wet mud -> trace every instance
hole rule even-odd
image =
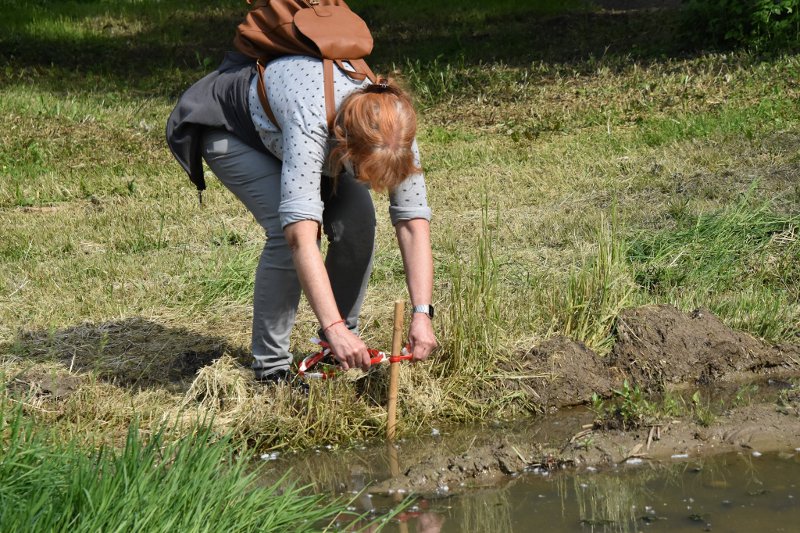
[[[800,347],[791,344],[771,345],[728,327],[705,308],[687,314],[665,304],[628,309],[621,313],[616,324],[616,342],[610,355],[602,358],[582,344],[563,337],[552,338],[526,351],[520,372],[530,377],[507,384],[525,391],[548,414],[532,424],[546,427],[556,412],[560,433],[547,430],[536,436],[507,435],[456,452],[446,447],[427,448],[429,453],[398,469],[398,473],[372,486],[377,493],[400,491],[434,494],[491,485],[527,471],[609,466],[650,461],[668,461],[734,451],[758,454],[773,451],[794,451],[800,444]],[[610,399],[625,383],[656,395],[671,391],[704,391],[706,416],[702,421],[692,409],[691,399],[683,403],[690,406],[681,417],[660,416],[655,421],[632,424],[625,430],[604,424],[587,408],[563,416],[572,407],[589,405],[594,394]],[[718,398],[735,390],[755,390],[761,387],[761,395],[726,402]]]
[[[425,451],[419,453],[420,443],[407,442],[396,444],[401,458],[395,475],[389,474],[368,489],[376,494],[410,493],[435,496],[464,493],[475,489],[501,485],[526,472],[551,472],[563,470],[612,469],[618,466],[648,463],[658,464],[697,459],[730,452],[738,452],[757,457],[768,452],[795,453],[800,447],[800,391],[793,389],[793,398],[780,406],[773,403],[759,403],[729,410],[707,426],[687,418],[677,418],[660,424],[645,426],[624,431],[602,429],[592,422],[593,414],[586,410],[545,417],[535,422],[528,431],[483,430],[486,436],[480,444],[475,443],[462,450],[451,444],[429,443],[420,447]]]

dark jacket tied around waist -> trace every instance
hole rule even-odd
[[[166,129],[167,142],[174,156],[188,174],[191,181],[201,190],[206,189],[200,147],[204,128],[217,128],[224,129],[240,138],[245,143],[257,150],[267,152],[252,123],[248,102],[250,83],[256,71],[256,65],[253,59],[236,52],[228,52],[218,68],[194,84],[184,92],[168,119]]]

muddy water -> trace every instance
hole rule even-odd
[[[800,531],[800,453],[788,454],[766,454],[756,458],[748,455],[730,454],[697,461],[676,461],[672,464],[628,466],[608,470],[521,475],[503,487],[476,491],[448,498],[420,500],[403,519],[393,521],[383,531],[468,532],[590,531],[605,532],[669,531],[716,531],[733,532]],[[377,504],[386,505],[385,500],[373,497]]]
[[[702,458],[681,456],[659,461],[633,459],[615,466],[555,468],[549,471],[534,467],[513,476],[467,479],[455,486],[442,486],[415,497],[412,507],[388,522],[382,532],[496,532],[561,531],[631,532],[644,531],[783,531],[800,532],[800,450],[792,448],[779,452],[761,454],[744,448],[739,452]],[[394,490],[389,479],[431,455],[443,454],[456,456],[490,443],[500,443],[512,435],[515,442],[557,443],[569,438],[575,427],[592,416],[586,411],[574,410],[533,428],[490,427],[470,430],[435,429],[429,438],[398,442],[396,446],[379,445],[344,451],[321,449],[302,455],[266,456],[269,476],[273,479],[291,469],[291,478],[312,486],[317,493],[353,496],[352,511],[380,516],[389,512],[408,494]],[[342,524],[342,530],[353,530],[352,525]]]

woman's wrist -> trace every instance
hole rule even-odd
[[[323,330],[324,335],[329,341],[333,338],[337,338],[350,333],[350,331],[346,324],[347,323],[343,320],[339,321],[336,321]]]
[[[326,326],[323,327],[322,331],[323,333],[327,333],[330,329],[338,325],[339,324],[344,324],[345,320],[341,318],[331,322]]]

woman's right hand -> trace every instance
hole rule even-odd
[[[366,372],[370,367],[370,356],[366,345],[360,338],[349,330],[342,321],[327,329],[325,335],[335,358],[339,361],[343,370],[347,370],[358,367]]]

